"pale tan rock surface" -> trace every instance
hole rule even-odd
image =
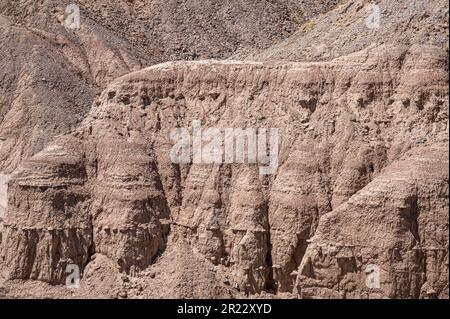
[[[89,114],[74,132],[57,138],[15,171],[10,182],[1,259],[5,296],[154,297],[189,297],[290,296],[305,298],[391,298],[448,297],[448,57],[439,47],[422,45],[404,46],[387,45],[360,51],[325,63],[267,63],[227,61],[175,62],[162,64],[131,73],[112,82],[95,101]],[[204,127],[277,127],[280,131],[280,165],[275,175],[259,176],[257,166],[244,164],[178,165],[170,162],[170,131],[176,127],[190,127],[195,119],[201,120]],[[57,285],[65,281],[65,265],[75,262],[84,272],[80,290],[68,292]],[[376,263],[381,269],[381,288],[373,290],[364,285],[366,266]],[[47,286],[29,279],[46,282],[57,286]]]
[[[234,0],[230,1],[212,0],[199,1],[195,0],[83,1],[55,0],[1,0],[0,5],[0,172],[10,174],[21,161],[37,153],[54,137],[74,130],[88,112],[93,101],[106,85],[117,77],[153,64],[174,60],[194,60],[212,58],[227,58],[237,52],[245,54],[268,47],[293,33],[298,25],[313,16],[332,9],[338,1],[334,0],[317,1],[313,4],[287,0],[276,2],[265,0]],[[67,5],[77,3],[80,8],[80,29],[68,28],[65,24],[65,10]]]

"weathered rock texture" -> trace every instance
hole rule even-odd
[[[182,59],[193,60],[208,58],[227,58],[237,52],[247,54],[267,47],[293,33],[297,26],[313,16],[332,9],[338,1],[327,0],[311,3],[300,3],[290,0],[285,0],[277,2],[240,0],[226,1],[216,0],[200,1],[195,0],[85,1],[55,0],[1,0],[0,5],[0,173],[11,173],[21,161],[37,153],[54,137],[74,130],[86,115],[96,95],[100,93],[108,83],[117,77],[156,63]],[[81,8],[81,23],[79,29],[65,28],[65,6],[76,2]]]
[[[95,101],[88,116],[75,132],[57,138],[42,151],[23,163],[11,178],[1,257],[4,276],[10,279],[37,279],[53,284],[63,283],[65,264],[76,263],[86,273],[82,281],[88,285],[103,268],[114,269],[110,274],[137,274],[138,288],[125,284],[136,295],[152,297],[226,297],[269,293],[288,294],[305,298],[324,297],[354,298],[365,297],[415,298],[424,297],[448,297],[448,61],[445,51],[433,46],[391,46],[368,49],[327,62],[318,63],[186,62],[166,63],[129,74],[114,81]],[[233,128],[258,127],[279,128],[280,146],[280,165],[275,175],[259,175],[257,166],[245,164],[173,164],[170,160],[170,131],[177,127],[191,127],[194,119],[201,120],[204,127]],[[372,263],[381,268],[381,288],[369,289],[365,284],[365,269]]]

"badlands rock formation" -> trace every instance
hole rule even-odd
[[[314,63],[271,63],[224,61],[174,62],[157,65],[123,76],[112,82],[94,102],[90,112],[77,129],[54,140],[15,171],[9,184],[8,204],[0,259],[7,296],[34,295],[40,296],[185,297],[292,296],[303,298],[448,298],[448,59],[445,50],[431,45],[386,45],[367,49],[326,62]],[[232,128],[260,127],[279,128],[279,167],[274,175],[260,175],[256,164],[175,164],[170,160],[171,130],[180,127],[192,128],[193,120],[200,120],[203,127]],[[66,265],[75,263],[82,271],[81,288],[73,293],[63,289]],[[368,271],[374,265],[380,270],[380,287],[367,286]]]
[[[193,60],[211,58],[227,58],[235,53],[248,54],[253,51],[263,49],[293,33],[299,25],[315,15],[332,9],[336,4],[336,0],[323,0],[313,4],[284,0],[276,4],[266,0],[251,1],[247,0],[220,1],[174,0],[107,1],[31,0],[1,0],[0,5],[0,172],[10,174],[22,160],[36,154],[54,137],[74,130],[88,112],[93,101],[106,85],[117,77],[153,64],[174,60]],[[80,29],[66,28],[65,6],[75,2],[81,7]]]

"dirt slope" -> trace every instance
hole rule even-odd
[[[395,1],[383,0],[376,2],[377,10],[372,7],[375,2],[364,0],[350,0],[341,2],[337,7],[321,15],[317,15],[299,27],[293,35],[263,51],[251,54],[245,59],[252,60],[277,61],[281,60],[294,61],[321,61],[328,60],[345,55],[370,47],[375,47],[385,44],[420,45],[432,45],[448,51],[449,21],[449,6],[446,0],[418,0],[414,1],[404,0]]]

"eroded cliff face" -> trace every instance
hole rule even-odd
[[[448,62],[445,52],[430,46],[383,46],[366,50],[328,62],[288,64],[214,61],[166,63],[126,75],[113,82],[94,103],[88,116],[74,133],[56,138],[49,146],[26,162],[15,172],[9,184],[9,198],[1,257],[4,276],[10,279],[37,279],[53,284],[63,284],[65,265],[75,262],[85,273],[81,283],[87,285],[107,265],[122,274],[137,274],[141,287],[135,294],[146,297],[225,297],[265,293],[288,294],[304,298],[325,297],[390,297],[395,298],[448,297]],[[172,128],[192,128],[193,120],[200,120],[203,127],[230,128],[279,128],[279,167],[274,175],[260,175],[257,164],[174,164],[170,158]],[[374,264],[381,268],[381,287],[373,290],[365,285],[367,266]]]
[[[378,266],[381,289],[375,296],[395,298],[440,297],[448,297],[448,239],[446,235],[448,231],[448,181],[443,172],[447,172],[448,160],[445,155],[448,150],[447,145],[441,144],[428,147],[418,147],[408,152],[403,159],[390,165],[374,180],[344,203],[320,219],[319,225],[314,237],[310,239],[307,250],[300,266],[296,283],[297,291],[302,297],[314,297],[332,295],[336,297],[361,298],[372,294],[357,288],[365,286],[368,275],[372,269],[368,265]]]
[[[294,32],[298,25],[311,17],[327,11],[334,7],[339,1],[328,0],[300,3],[296,1],[286,0],[276,2],[268,1],[231,0],[226,2],[214,0],[182,0],[96,1],[42,0],[1,0],[0,5],[0,173],[9,174],[24,160],[36,154],[56,136],[73,131],[86,116],[95,97],[112,81],[118,77],[150,65],[173,60],[193,60],[213,58],[227,58],[236,52],[246,54],[267,47]],[[78,4],[80,11],[80,28],[69,27],[70,16],[65,11],[69,4]]]

